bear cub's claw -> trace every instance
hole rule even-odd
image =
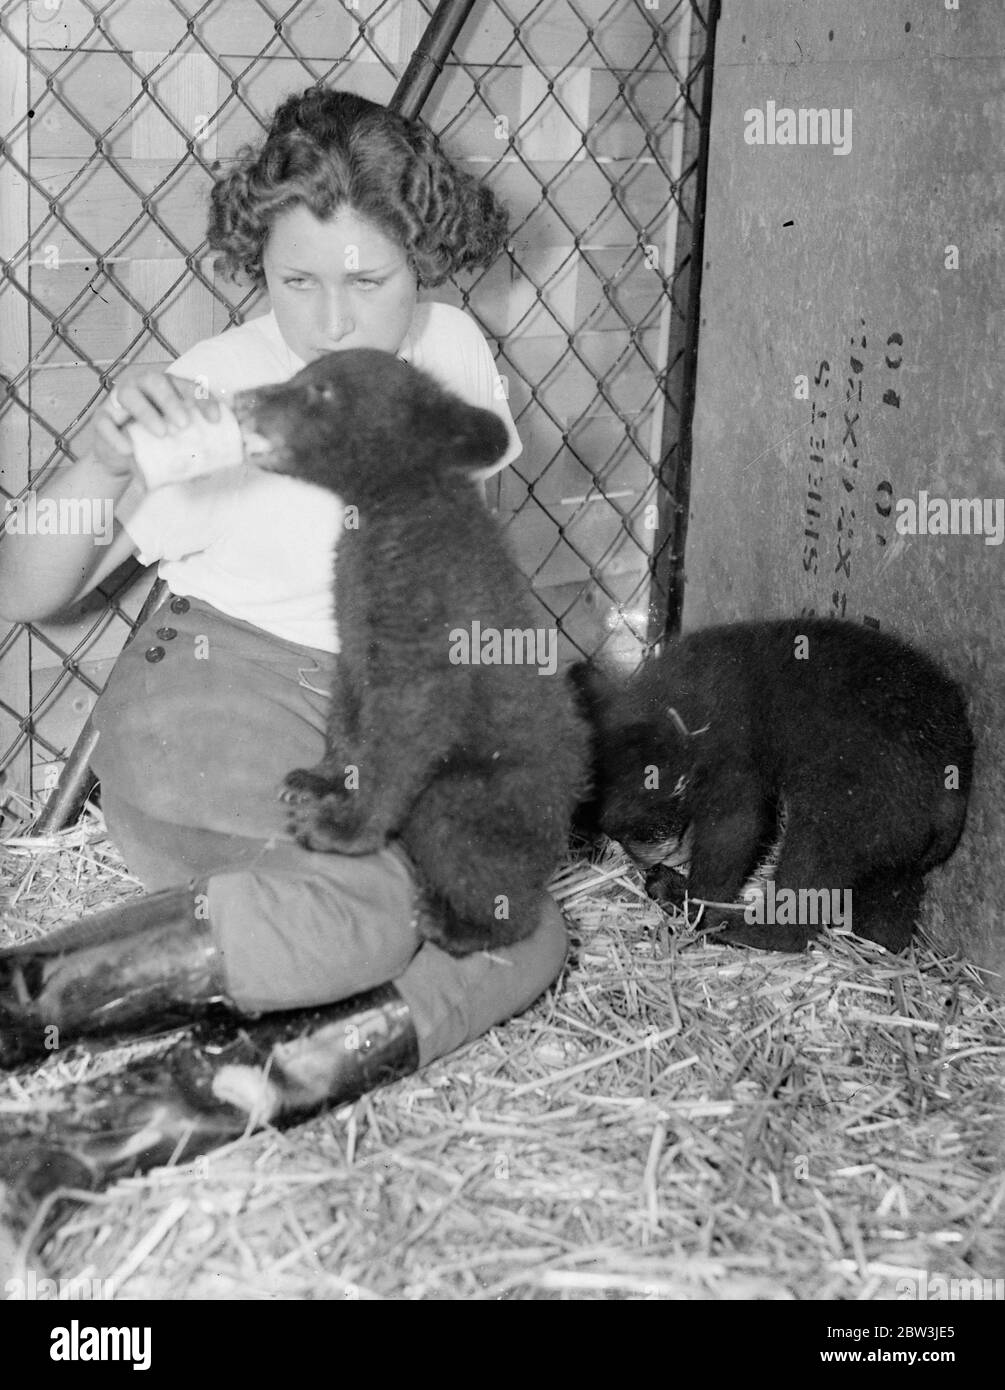
[[[338,785],[320,769],[297,768],[288,773],[284,779],[284,786],[279,798],[287,803],[294,804],[301,800],[318,799],[336,791]]]
[[[365,822],[357,793],[347,791],[322,773],[308,769],[296,769],[286,776],[281,798],[289,807],[288,827],[293,837],[300,845],[313,851],[357,855],[373,853],[384,847],[385,837]]]

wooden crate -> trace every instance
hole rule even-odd
[[[943,660],[971,693],[978,748],[968,830],[948,866],[930,876],[929,920],[947,946],[960,945],[1005,980],[1001,855],[1005,829],[1005,614],[1001,547],[980,536],[900,534],[897,503],[925,491],[934,497],[1001,498],[1005,317],[995,245],[1001,241],[1003,108],[1002,12],[999,0],[976,0],[957,11],[900,0],[849,0],[839,13],[824,0],[752,0],[725,8],[717,44],[684,625],[813,611],[872,621],[914,640]],[[769,100],[787,108],[852,110],[852,150],[837,156],[831,144],[748,144],[749,111],[766,111]]]

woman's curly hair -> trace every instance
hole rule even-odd
[[[263,281],[262,254],[275,217],[297,205],[305,205],[320,221],[329,218],[345,205],[403,247],[421,286],[437,286],[457,271],[491,263],[506,242],[508,213],[487,187],[449,162],[432,131],[420,120],[406,118],[360,96],[316,86],[286,99],[277,109],[264,144],[239,150],[235,165],[215,182],[211,193],[208,238],[220,270],[232,277],[243,271],[255,284]]]

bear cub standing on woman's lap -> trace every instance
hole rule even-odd
[[[335,549],[335,606],[341,648],[323,762],[314,769],[296,769],[286,778],[292,830],[300,843],[312,849],[361,855],[398,837],[418,872],[429,910],[419,918],[422,933],[456,955],[512,943],[530,934],[539,923],[544,888],[565,847],[571,815],[587,783],[589,733],[555,661],[542,662],[534,637],[528,588],[480,497],[472,475],[500,459],[508,444],[507,428],[495,413],[468,405],[389,353],[358,348],[327,354],[283,384],[245,393],[234,402],[240,419],[262,437],[253,462],[268,470],[292,475],[331,490],[354,512]],[[478,638],[497,634],[502,660],[461,661],[464,651],[481,656]]]

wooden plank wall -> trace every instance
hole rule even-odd
[[[667,175],[679,172],[683,106],[667,62],[685,68],[691,35],[691,6],[668,0],[649,8],[638,0],[512,0],[505,11],[492,0],[480,0],[423,115],[464,165],[488,180],[510,206],[518,272],[507,259],[466,286],[465,301],[490,335],[525,445],[525,455],[492,492],[544,607],[588,651],[606,641],[631,660],[646,629],[647,559],[654,533],[644,522],[659,446],[663,402],[656,375],[664,364],[670,307],[660,274],[668,274],[677,223]],[[31,61],[11,52],[5,58],[22,87],[5,86],[8,129],[20,104],[29,104],[31,186],[7,174],[15,200],[2,225],[36,305],[2,296],[17,331],[4,339],[16,361],[29,360],[34,421],[9,409],[3,416],[18,486],[69,450],[86,448],[88,416],[102,393],[101,375],[138,362],[165,364],[195,341],[223,329],[246,292],[216,278],[209,256],[197,260],[208,287],[186,267],[185,256],[203,248],[209,172],[186,146],[194,138],[201,161],[228,160],[260,131],[279,100],[319,79],[387,102],[428,20],[419,0],[302,0],[277,29],[264,8],[240,2],[122,0],[102,7],[100,25],[84,0],[34,0],[18,6]],[[65,679],[62,653],[75,652],[82,674],[99,689],[126,634],[126,622],[96,595],[77,612],[45,625],[32,647],[31,697],[38,706],[37,780],[51,780],[95,696],[82,683]],[[0,665],[0,684],[14,708],[27,709],[26,645],[20,642]],[[127,617],[137,609],[146,580],[122,604]],[[432,296],[460,303],[462,293],[446,286]]]
[[[726,0],[717,39],[684,625],[813,611],[872,621],[915,640],[943,659],[971,694],[979,757],[967,832],[953,860],[930,878],[928,921],[947,946],[961,945],[1005,980],[1005,874],[1005,614],[1001,536],[906,533],[897,530],[898,503],[920,496],[988,499],[1005,510],[1003,371],[1005,363],[1005,307],[1001,279],[1005,128],[1005,21],[1000,0],[967,0],[959,5],[860,0]],[[750,111],[766,111],[847,108],[852,115],[850,151],[835,155],[832,144],[752,144]]]

